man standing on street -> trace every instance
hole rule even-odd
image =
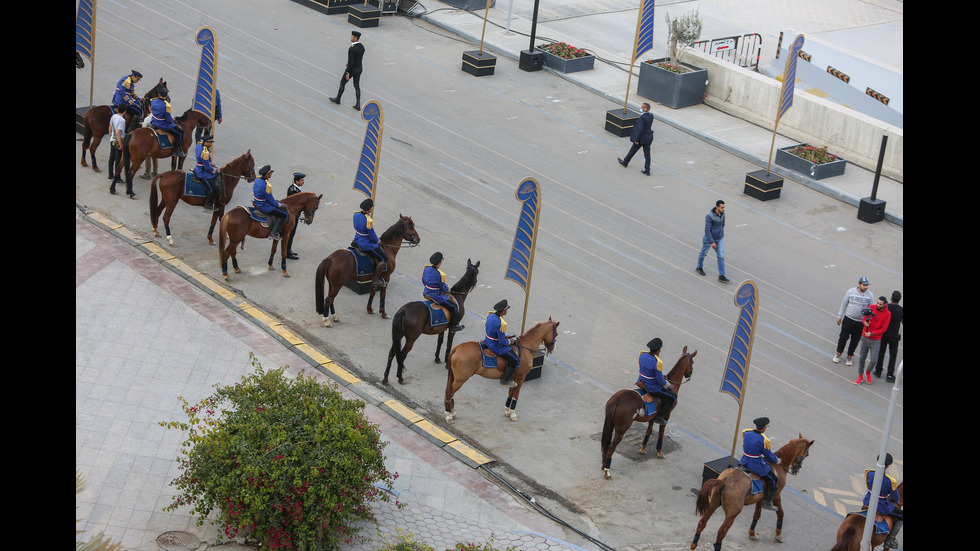
[[[651,156],[650,149],[653,138],[652,124],[653,122],[653,115],[649,112],[651,104],[644,102],[641,107],[642,113],[633,126],[631,137],[632,146],[625,158],[619,158],[618,161],[623,167],[627,167],[630,161],[638,150],[642,147],[645,161],[644,169],[641,172],[646,175],[650,175]]]
[[[717,258],[718,269],[719,273],[718,280],[726,283],[730,281],[725,275],[724,249],[725,203],[723,200],[718,200],[715,207],[705,216],[705,221],[703,241],[701,250],[699,254],[696,271],[700,275],[706,275],[703,269],[703,264],[709,248],[715,250]]]
[[[332,103],[340,104],[340,100],[348,80],[353,80],[356,98],[355,110],[360,110],[360,99],[361,93],[359,85],[359,81],[362,70],[362,61],[365,50],[364,46],[358,41],[362,33],[356,31],[352,31],[350,39],[352,43],[348,51],[348,61],[345,65],[345,70],[342,75],[339,88],[336,96],[328,98]]]
[[[852,357],[861,337],[861,331],[864,326],[862,311],[872,306],[876,300],[869,290],[869,281],[867,277],[861,277],[856,287],[848,290],[843,298],[837,319],[837,325],[841,327],[836,352],[832,359],[833,363],[838,363],[846,345],[848,346],[846,362],[846,366],[851,366],[853,362]]]
[[[900,327],[903,323],[904,308],[899,303],[901,299],[902,295],[900,291],[894,290],[891,296],[891,303],[887,306],[890,313],[890,321],[887,329],[881,339],[878,357],[875,369],[875,376],[880,377],[887,347],[889,356],[886,381],[895,382],[894,370],[895,366],[898,346],[901,336],[899,332]]]

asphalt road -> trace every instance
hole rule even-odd
[[[433,421],[499,460],[495,469],[577,527],[620,549],[685,549],[695,528],[694,490],[700,486],[702,463],[729,454],[735,433],[763,414],[773,420],[768,433],[777,448],[799,434],[816,441],[800,475],[791,479],[784,496],[787,548],[829,547],[843,511],[857,508],[863,470],[874,466],[891,392],[887,384],[853,386],[856,369],[830,363],[837,337],[836,313],[844,292],[866,275],[876,296],[903,289],[903,229],[888,223],[868,225],[855,219],[855,209],[799,185],[776,202],[761,203],[741,193],[745,173],[759,168],[668,126],[655,123],[653,177],[641,175],[639,159],[627,170],[615,163],[629,144],[602,130],[602,113],[617,106],[544,71],[528,73],[501,59],[494,77],[475,78],[460,71],[462,51],[475,48],[424,22],[398,16],[364,32],[366,51],[362,101],[377,100],[385,112],[375,219],[382,230],[403,214],[414,217],[422,246],[401,251],[388,293],[387,312],[421,297],[420,273],[433,251],[443,251],[450,286],[462,274],[468,258],[481,261],[479,284],[467,301],[466,328],[455,341],[482,339],[484,314],[503,297],[513,305],[507,320],[516,331],[522,325],[523,289],[502,278],[521,207],[513,195],[519,182],[530,175],[542,184],[542,209],[525,326],[550,318],[561,322],[556,352],[545,361],[544,376],[523,386],[516,424],[502,416],[506,392],[495,382],[473,379],[456,394],[457,422],[450,427],[442,420],[446,369],[432,362],[435,337],[422,337],[407,360],[409,385],[384,387]],[[216,130],[215,156],[219,166],[250,149],[258,166],[272,164],[274,195],[282,197],[294,171],[307,173],[305,190],[325,194],[315,222],[299,229],[294,247],[302,259],[289,263],[290,279],[266,268],[270,242],[249,238],[237,256],[244,271],[227,283],[362,377],[379,385],[390,344],[390,321],[365,314],[366,298],[343,289],[335,303],[342,322],[325,329],[314,309],[313,278],[318,261],[352,240],[351,216],[364,196],[351,189],[365,129],[349,85],[341,106],[330,103],[344,65],[351,27],[344,16],[325,16],[289,1],[216,0],[203,6],[180,1],[162,4],[140,0],[99,4],[94,104],[108,103],[117,80],[133,68],[145,75],[136,92],[143,93],[162,76],[169,84],[175,115],[189,108],[201,51],[193,38],[202,25],[215,29],[224,121]],[[602,480],[598,438],[606,399],[636,379],[636,355],[654,335],[664,339],[663,362],[671,367],[684,346],[698,350],[693,380],[683,386],[669,429],[666,460],[635,453],[643,429],[634,426],[613,461],[613,480]],[[738,403],[718,390],[738,312],[732,300],[739,281],[753,279],[760,289],[761,305],[741,425],[737,425]],[[137,201],[109,193],[107,176],[76,165],[76,202],[150,236],[148,180],[136,179]],[[171,223],[180,259],[220,280],[217,248],[205,242],[209,215],[182,202]],[[718,198],[727,201],[726,252],[730,284],[719,283],[713,253],[705,261],[706,278],[693,273],[706,214]],[[900,397],[889,450],[898,459],[892,474],[903,479],[903,409]],[[726,549],[745,545],[750,513],[743,513],[727,536]],[[76,73],[76,106],[89,105],[89,67]],[[760,523],[760,539],[770,542],[776,519],[770,512]],[[248,204],[250,186],[241,183],[232,204]],[[711,520],[702,541],[712,542],[721,517]],[[98,151],[99,166],[107,167],[108,144]]]

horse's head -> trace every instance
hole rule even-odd
[[[780,457],[781,464],[786,465],[786,469],[790,474],[795,475],[801,470],[803,462],[809,454],[809,450],[815,440],[807,440],[799,433],[799,438],[792,440],[775,453]]]
[[[78,51],[76,51],[76,67],[77,69],[81,69],[85,67],[84,61],[82,57]]]
[[[242,173],[242,176],[247,182],[252,183],[256,179],[255,164],[254,159],[251,154],[250,149],[245,154],[246,165]]]
[[[455,293],[460,293],[467,294],[476,286],[479,269],[480,261],[475,264],[472,263],[470,259],[467,259],[467,266],[463,276],[453,285],[451,291]]]
[[[303,215],[303,219],[307,225],[312,224],[315,214],[315,213],[318,208],[323,195],[321,194],[316,197],[315,201],[308,202],[304,207],[302,214]]]
[[[544,342],[546,349],[546,354],[551,354],[553,351],[556,344],[557,338],[557,328],[560,322],[554,322],[550,316],[547,325],[551,325],[551,331],[547,333],[544,338]]]
[[[403,216],[399,214],[400,221],[404,224],[404,231],[403,240],[408,242],[412,246],[418,245],[420,242],[420,237],[410,216]]]
[[[160,96],[169,94],[169,90],[165,81],[161,77],[158,83],[147,92],[144,96],[144,98],[149,99],[155,98]]]

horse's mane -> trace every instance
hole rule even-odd
[[[223,172],[230,167],[236,163],[240,162],[244,162],[246,158],[249,154],[245,153],[236,158],[229,162],[220,169]]]
[[[780,464],[784,466],[788,469],[802,451],[806,449],[809,444],[809,441],[801,436],[799,438],[791,440],[774,453],[778,457],[780,458]]]
[[[404,235],[404,230],[402,230],[403,224],[401,224],[402,220],[408,221],[411,217],[400,217],[398,222],[397,222],[383,232],[379,239],[381,241],[391,240],[395,238],[399,234]]]

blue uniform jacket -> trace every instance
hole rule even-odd
[[[434,266],[430,265],[426,265],[423,270],[422,278],[422,282],[424,286],[423,296],[428,296],[438,303],[451,302],[451,298],[449,294],[450,289],[445,282],[446,276],[443,272]]]
[[[506,321],[495,312],[489,312],[487,318],[485,326],[485,337],[484,342],[491,351],[498,355],[504,355],[512,351],[511,347],[505,333],[507,325]]]
[[[210,179],[214,177],[218,174],[218,169],[212,165],[211,160],[212,158],[210,149],[202,143],[196,146],[196,154],[197,162],[193,172],[198,178],[205,179]]]
[[[121,78],[117,84],[112,101],[112,105],[132,105],[135,103],[139,107],[139,100],[135,93],[135,85],[131,79],[132,74]]]
[[[152,124],[160,129],[168,130],[176,128],[176,124],[170,112],[170,104],[161,98],[153,98],[150,104],[150,108],[152,116]]]
[[[885,515],[892,513],[896,507],[897,502],[902,498],[897,490],[898,481],[885,472],[886,479],[882,481],[877,509],[878,513]],[[866,482],[868,490],[864,498],[863,503],[865,506],[869,506],[871,491],[874,481],[875,473],[875,469],[865,470]]]
[[[271,184],[261,178],[257,178],[253,185],[253,205],[264,213],[269,213],[273,211],[286,212],[281,203],[274,198],[271,192],[272,190]]]
[[[637,382],[642,381],[648,392],[653,393],[663,389],[667,383],[662,371],[663,367],[663,362],[655,355],[647,351],[644,351],[639,354],[638,362],[639,366],[639,375]]]
[[[368,215],[362,211],[358,211],[353,216],[353,224],[355,232],[354,241],[358,247],[365,251],[373,250],[379,247],[379,240],[374,229],[373,219]]]
[[[743,455],[740,462],[750,470],[760,476],[765,476],[769,473],[771,469],[767,461],[774,463],[778,462],[778,457],[771,451],[769,439],[763,434],[753,429],[746,429],[742,431],[743,443]]]

